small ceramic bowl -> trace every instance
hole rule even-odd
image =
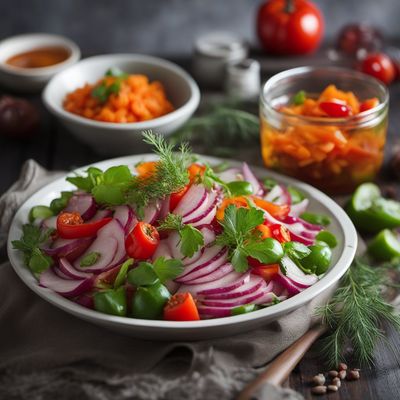
[[[165,60],[149,56],[133,54],[113,54],[92,57],[81,61],[58,74],[49,82],[43,93],[43,101],[50,112],[55,115],[64,126],[73,134],[82,141],[88,144],[97,152],[104,155],[121,155],[137,153],[143,150],[142,131],[150,129],[159,134],[167,135],[175,131],[187,121],[197,108],[200,100],[200,91],[192,77],[177,65]],[[79,116],[65,110],[63,104],[66,94],[88,83],[92,84],[99,80],[110,67],[116,67],[127,73],[134,73],[147,75],[151,81],[156,80],[162,83],[166,91],[168,98],[174,106],[175,110],[161,117],[146,121],[131,123],[115,123],[98,121]]]
[[[62,36],[50,34],[38,33],[32,33],[10,37],[0,42],[0,84],[17,91],[22,92],[29,92],[40,91],[53,76],[59,72],[77,62],[80,58],[81,53],[79,47],[72,41]],[[55,47],[64,47],[69,53],[69,57],[62,62],[47,67],[35,68],[23,68],[10,65],[5,62],[10,58],[15,55],[40,48]]]

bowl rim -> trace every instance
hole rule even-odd
[[[0,41],[0,54],[2,51],[2,46],[6,45],[10,42],[17,41],[23,41],[29,39],[33,39],[38,41],[38,49],[40,46],[40,40],[45,39],[54,40],[54,44],[69,50],[70,54],[65,60],[59,63],[45,67],[35,68],[23,68],[7,64],[5,61],[0,61],[0,69],[5,72],[18,76],[31,77],[36,77],[45,76],[56,73],[61,70],[76,63],[81,58],[81,52],[79,46],[70,39],[64,36],[55,34],[38,32],[36,33],[28,33],[9,37]],[[18,52],[14,53],[18,55]]]
[[[302,123],[307,124],[330,125],[335,124],[340,126],[355,123],[364,123],[366,118],[372,118],[387,108],[390,97],[388,87],[375,78],[360,71],[352,70],[348,68],[331,66],[299,66],[301,67],[292,68],[278,73],[269,78],[262,86],[260,94],[260,103],[262,107],[268,108],[269,112],[277,116],[285,118],[293,118]],[[275,84],[281,79],[288,77],[296,77],[318,71],[328,72],[333,75],[341,73],[344,73],[353,78],[365,81],[376,86],[383,94],[383,102],[380,102],[378,106],[364,112],[346,117],[315,117],[293,114],[283,111],[278,110],[270,104],[265,95],[271,88]]]
[[[251,321],[259,321],[267,318],[272,319],[292,311],[309,302],[317,296],[331,287],[342,277],[350,266],[356,253],[357,243],[357,233],[353,224],[343,209],[330,197],[310,185],[261,167],[253,167],[256,175],[267,172],[272,178],[289,185],[293,185],[304,191],[311,197],[329,209],[334,216],[343,234],[343,250],[337,261],[319,281],[299,294],[271,307],[266,308],[250,313],[227,317],[196,321],[172,321],[137,319],[133,318],[113,316],[85,308],[47,288],[40,287],[36,279],[32,274],[22,263],[22,256],[12,248],[11,240],[18,239],[17,235],[23,215],[27,213],[27,208],[32,197],[40,197],[47,194],[54,185],[62,184],[71,187],[65,180],[66,176],[72,173],[81,173],[90,166],[97,166],[101,168],[106,168],[112,165],[128,164],[133,165],[138,161],[146,161],[158,159],[154,154],[141,154],[137,155],[120,157],[106,160],[82,167],[68,173],[43,187],[34,193],[20,206],[11,223],[7,244],[8,255],[13,268],[17,274],[28,287],[45,300],[67,312],[81,318],[95,323],[114,324],[127,328],[148,329],[163,329],[171,332],[175,330],[191,332],[209,328],[214,328],[223,326],[227,327]],[[199,155],[199,159],[212,163],[219,163],[223,161],[228,161],[234,166],[242,165],[240,161]]]
[[[65,69],[51,78],[44,89],[42,95],[42,99],[46,107],[50,112],[59,117],[78,124],[112,130],[116,128],[124,130],[140,129],[143,130],[151,128],[155,129],[159,127],[174,121],[179,116],[193,111],[197,108],[200,102],[200,90],[194,79],[182,68],[173,62],[157,57],[147,55],[131,53],[119,53],[117,54],[108,54],[98,55],[86,58]],[[160,117],[145,121],[138,122],[124,123],[97,121],[80,116],[64,110],[62,106],[58,104],[53,104],[50,100],[50,91],[57,81],[63,78],[62,74],[66,74],[73,68],[78,68],[83,65],[94,63],[105,59],[121,59],[147,62],[170,70],[178,74],[185,82],[188,86],[190,91],[190,97],[184,104],[171,112]]]

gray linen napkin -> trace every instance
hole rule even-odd
[[[252,379],[259,373],[261,368],[306,332],[313,322],[313,311],[316,306],[326,301],[330,293],[325,293],[308,304],[270,324],[244,334],[213,340],[193,342],[161,342],[140,340],[110,332],[69,315],[51,305],[32,293],[19,279],[7,262],[0,267],[0,398],[59,399],[175,399],[231,399]],[[20,179],[0,199],[1,236],[5,237],[13,214],[20,204],[32,193],[44,184],[55,178],[60,173],[49,173],[30,159],[23,167]],[[266,384],[258,395],[258,399],[302,399],[301,395],[288,389],[276,388]]]

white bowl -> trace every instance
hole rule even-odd
[[[344,210],[326,195],[309,185],[264,169],[254,167],[253,170],[259,178],[268,176],[286,185],[292,185],[304,192],[310,201],[309,210],[318,213],[323,213],[331,217],[332,221],[328,229],[337,237],[338,245],[333,251],[332,265],[326,274],[316,283],[299,294],[280,303],[251,313],[229,317],[189,322],[173,322],[169,321],[136,319],[113,316],[87,309],[61,296],[49,289],[40,287],[36,279],[24,264],[21,252],[12,249],[11,242],[20,238],[22,231],[22,224],[27,222],[29,210],[33,206],[40,204],[49,204],[52,199],[59,196],[60,191],[75,189],[63,177],[43,187],[26,201],[17,212],[12,223],[8,240],[8,254],[13,268],[26,285],[42,298],[59,308],[82,319],[107,328],[116,331],[147,339],[168,340],[193,340],[227,336],[233,335],[254,329],[275,320],[304,305],[336,283],[348,269],[354,257],[357,245],[357,236],[355,228]],[[132,166],[140,161],[155,160],[155,155],[140,155],[114,159],[93,164],[102,169],[117,165],[126,164]],[[221,163],[220,159],[208,157],[200,157],[212,164]],[[240,162],[230,161],[232,167],[239,166]],[[75,172],[82,172],[88,167],[82,167]]]
[[[80,52],[79,48],[75,43],[68,39],[58,35],[39,33],[32,33],[10,37],[0,42],[0,83],[14,90],[26,92],[40,91],[54,75],[77,62],[80,58]],[[65,61],[51,66],[39,68],[21,68],[6,64],[7,59],[20,53],[40,48],[58,46],[63,47],[69,51],[70,55]]]
[[[194,80],[180,67],[168,61],[158,58],[149,56],[132,54],[116,54],[91,57],[82,61],[58,74],[49,82],[43,93],[43,100],[48,110],[52,113],[78,138],[89,145],[101,154],[118,155],[137,153],[143,148],[141,131],[151,129],[163,135],[168,135],[180,127],[187,121],[197,108],[200,100],[200,91]],[[65,110],[62,104],[66,94],[87,83],[95,83],[110,67],[116,67],[128,73],[138,73],[147,75],[151,81],[158,80],[164,85],[168,97],[176,110],[161,117],[147,121],[134,123],[111,123],[92,120],[76,115]]]

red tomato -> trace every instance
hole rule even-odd
[[[361,68],[362,72],[372,76],[380,80],[387,85],[391,83],[394,79],[396,75],[396,70],[394,65],[391,59],[386,55],[382,53],[375,53],[369,55],[362,61]]]
[[[348,116],[351,115],[351,111],[350,107],[342,103],[336,102],[322,102],[319,104],[319,108],[326,113],[329,117],[336,118],[343,118]]]
[[[315,4],[306,0],[268,0],[259,8],[257,19],[257,30],[258,36],[265,50],[271,53],[284,55],[301,54],[311,53],[317,49],[323,36],[324,26],[324,22],[322,14]]]
[[[374,108],[378,106],[379,104],[379,100],[376,98],[372,98],[366,100],[360,104],[360,112],[363,112]]]
[[[272,224],[274,225],[270,225],[271,233],[272,233],[272,237],[279,241],[281,243],[289,242],[291,240],[291,236],[289,231],[284,225],[276,224]]]
[[[174,321],[189,321],[200,320],[199,314],[194,300],[190,293],[177,293],[172,296],[166,305],[164,309],[164,319]]]
[[[269,265],[262,265],[254,267],[251,272],[262,277],[262,278],[268,282],[276,275],[278,274],[280,269],[279,264],[271,264]]]
[[[73,212],[71,213],[62,213],[58,216],[57,221],[57,232],[61,238],[70,239],[94,236],[100,228],[101,228],[113,219],[109,217],[93,222],[85,223],[84,222],[79,213]]]
[[[160,241],[160,237],[157,229],[153,226],[147,223],[141,221],[137,223],[134,229],[130,233],[127,237],[125,241],[125,249],[129,256],[135,259],[144,260],[150,258],[154,253]]]
[[[189,189],[190,185],[186,185],[181,191],[174,193],[173,192],[170,196],[170,201],[169,210],[172,212],[176,207],[180,201]]]

